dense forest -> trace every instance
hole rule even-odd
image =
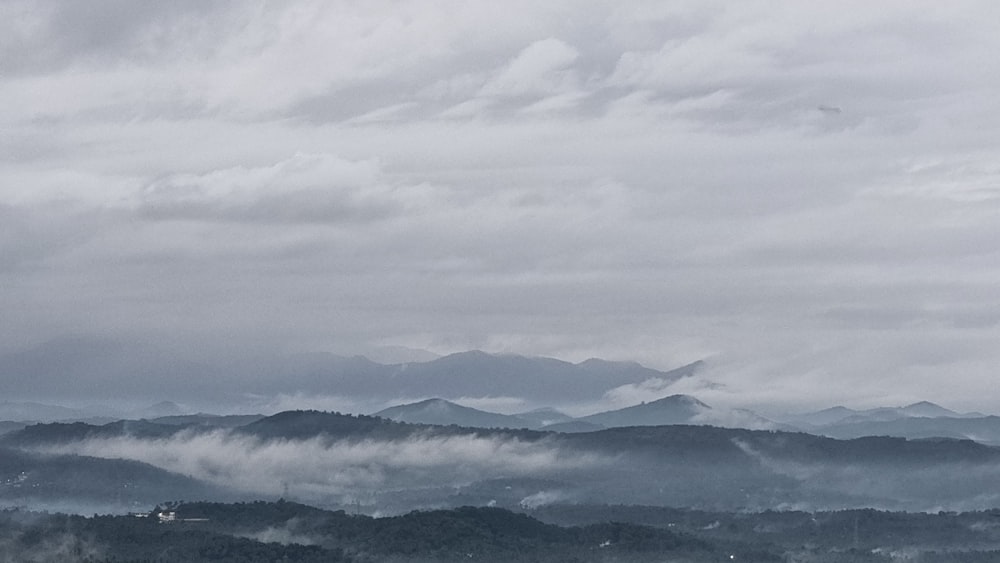
[[[226,504],[201,502],[169,503],[139,515],[89,517],[10,510],[0,513],[0,556],[3,560],[124,561],[216,561],[225,562],[286,561],[363,562],[386,561],[657,561],[666,553],[685,561],[721,560],[736,547],[751,561],[782,561],[777,552],[727,542],[711,541],[657,527],[623,523],[605,523],[565,527],[542,522],[529,516],[495,508],[473,508],[420,512],[395,517],[375,518],[322,510],[295,503],[280,501]]]
[[[251,562],[259,561],[398,562],[510,561],[515,562],[639,562],[668,561],[688,563],[719,561],[829,563],[912,561],[920,563],[974,563],[999,560],[1000,552],[1000,512],[918,514],[861,510],[814,513],[799,512],[721,513],[659,507],[554,505],[525,514],[488,507],[413,512],[405,515],[380,518],[326,510],[281,500],[241,503],[169,502],[142,514],[81,516],[13,510],[0,511],[0,559],[7,561],[162,562],[184,561]]]

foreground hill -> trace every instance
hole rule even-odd
[[[327,511],[283,501],[273,503],[257,502],[247,504],[177,503],[139,519],[131,516],[85,518],[78,516],[0,513],[0,536],[5,554],[13,560],[80,560],[190,562],[213,561],[382,562],[451,562],[456,561],[519,562],[662,561],[664,557],[682,561],[717,561],[738,553],[742,561],[781,562],[780,551],[729,540],[706,541],[689,534],[633,524],[602,523],[565,527],[544,523],[528,516],[500,509],[468,507],[415,513],[389,518],[374,518]],[[160,516],[169,514],[169,521],[162,523]]]
[[[686,509],[619,505],[552,505],[520,513],[501,509],[465,507],[449,510],[431,510],[384,518],[348,514],[282,501],[244,503],[168,502],[141,516],[73,516],[0,510],[0,547],[6,561],[67,561],[254,562],[258,561],[444,563],[470,560],[492,562],[661,562],[696,563],[717,561],[851,563],[891,563],[898,560],[931,563],[993,563],[1000,554],[1000,532],[994,522],[997,511],[913,513],[855,510],[831,512],[709,512]]]

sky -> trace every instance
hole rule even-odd
[[[579,361],[595,356],[667,369],[704,358],[706,369],[668,388],[654,384],[629,389],[635,397],[686,391],[707,402],[765,408],[898,405],[927,399],[955,408],[1000,412],[993,381],[1000,358],[1000,111],[999,4],[987,1],[772,2],[654,1],[443,2],[54,0],[50,2],[3,0],[0,14],[0,354],[15,354],[77,339],[122,343],[125,351],[151,346],[192,362],[300,353],[372,354],[406,348],[443,354],[472,349]]]

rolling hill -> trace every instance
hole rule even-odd
[[[438,398],[433,398],[418,402],[396,406],[379,411],[373,415],[399,422],[436,425],[456,425],[466,427],[491,428],[524,428],[535,426],[531,422],[519,417],[494,413],[463,406]]]

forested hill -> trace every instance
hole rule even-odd
[[[454,510],[417,512],[397,517],[379,519],[325,511],[298,504],[280,501],[239,504],[189,503],[160,507],[144,517],[126,516],[87,517],[0,512],[0,537],[9,560],[50,560],[194,562],[208,561],[247,562],[267,561],[326,562],[372,562],[381,561],[446,562],[459,561],[514,562],[661,561],[665,555],[684,561],[719,561],[736,551],[745,561],[780,562],[779,550],[730,541],[706,541],[684,533],[639,525],[606,523],[572,527],[549,525],[528,516],[494,508],[462,508]]]
[[[150,512],[135,515],[87,517],[0,510],[0,555],[8,561],[162,562],[341,562],[450,563],[459,561],[559,563],[675,561],[681,563],[724,561],[775,563],[790,561],[821,563],[891,563],[903,560],[924,563],[982,563],[998,561],[1000,542],[996,511],[928,514],[856,510],[829,512],[708,512],[685,509],[640,506],[554,505],[524,514],[501,509],[468,507],[417,512],[386,518],[353,515],[282,501],[246,503],[172,502],[159,505]]]

